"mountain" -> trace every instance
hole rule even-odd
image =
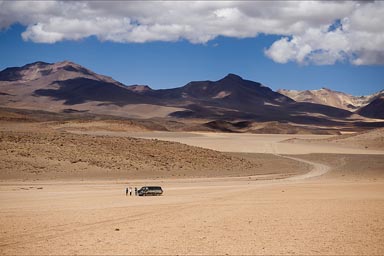
[[[169,89],[154,90],[145,85],[133,85],[127,86],[107,76],[97,74],[90,70],[72,62],[66,61],[55,63],[37,62],[20,67],[8,68],[0,72],[0,106],[15,109],[40,110],[57,113],[82,113],[144,119],[153,118],[178,118],[178,120],[203,120],[208,124],[203,127],[211,129],[245,130],[253,127],[242,127],[243,121],[260,122],[277,122],[285,125],[277,125],[273,123],[277,131],[293,124],[303,126],[336,126],[351,125],[350,117],[354,114],[348,110],[335,106],[358,103],[350,101],[345,94],[339,93],[326,102],[333,102],[331,106],[318,103],[333,93],[329,90],[322,94],[318,93],[317,101],[309,102],[297,102],[293,96],[285,91],[276,92],[260,83],[244,79],[232,73],[217,81],[193,81],[181,87]],[[339,95],[344,95],[342,102],[335,99],[340,99]],[[290,95],[293,99],[283,93]]]
[[[235,74],[229,74],[225,77],[217,81],[197,81],[191,82],[181,88],[164,90],[162,93],[172,97],[182,98],[186,100],[196,100],[208,102],[215,102],[236,104],[240,103],[245,104],[280,104],[293,102],[293,100],[279,93],[275,92],[259,83],[252,81],[246,80]]]
[[[63,100],[65,105],[71,105],[83,103],[87,101],[94,101],[113,102],[118,104],[122,104],[126,101],[143,101],[140,97],[130,91],[122,84],[109,77],[97,74],[75,63],[66,61],[53,64],[38,62],[26,65],[20,68],[8,68],[0,73],[0,80],[9,82],[1,87],[2,92],[13,95],[24,95],[23,101],[28,100],[24,97],[33,96],[31,97],[46,96],[58,100]]]
[[[352,111],[354,111],[360,107],[365,105],[369,103],[369,97],[357,97],[341,92],[331,90],[327,88],[323,88],[318,90],[307,90],[301,91],[280,89],[278,92],[287,96],[299,102],[305,102],[314,103],[331,106]]]
[[[298,102],[315,103],[347,110],[352,111],[362,116],[369,118],[384,119],[384,106],[383,102],[384,94],[384,90],[378,92],[374,94],[366,96],[354,96],[341,92],[334,91],[326,88],[323,88],[319,90],[307,90],[301,91],[280,89],[278,92],[291,98]]]
[[[194,81],[189,83],[182,87],[172,89],[160,90],[150,93],[155,97],[172,105],[188,109],[181,112],[173,113],[173,116],[180,117],[195,117],[199,118],[206,117],[210,118],[231,117],[238,118],[247,116],[251,118],[257,117],[264,118],[267,111],[271,116],[275,114],[279,115],[282,113],[274,113],[277,107],[294,102],[292,99],[273,91],[269,88],[264,86],[259,83],[243,79],[239,76],[233,74],[229,74],[225,77],[217,81]]]
[[[378,96],[367,105],[361,108],[357,111],[358,114],[365,117],[380,119],[384,119],[384,94]]]
[[[37,109],[58,112],[87,112],[99,114],[108,114],[127,117],[140,117],[143,113],[145,117],[152,117],[157,116],[164,117],[173,112],[181,109],[175,108],[161,107],[156,105],[156,99],[152,97],[143,95],[137,92],[149,91],[150,87],[140,86],[134,86],[128,87],[114,80],[110,77],[97,74],[75,63],[67,61],[53,63],[37,62],[20,67],[16,67],[8,68],[0,72],[0,105],[13,108]],[[133,108],[132,104],[136,104]]]
[[[152,93],[156,98],[161,99],[171,105],[185,108],[187,110],[172,113],[171,116],[181,118],[204,118],[224,120],[239,119],[262,121],[281,121],[286,122],[291,121],[297,123],[305,124],[310,120],[311,123],[321,123],[327,121],[321,116],[330,116],[333,118],[344,118],[349,117],[352,113],[348,111],[327,106],[317,104],[296,102],[288,97],[272,90],[257,82],[246,80],[234,74],[229,74],[225,77],[217,81],[197,81],[191,82],[182,87],[171,89],[154,91]],[[312,117],[309,120],[308,115]]]
[[[15,67],[7,68],[0,72],[0,81],[6,81],[29,82],[41,79],[46,77],[46,81],[50,80],[55,81],[61,81],[81,77],[98,80],[110,83],[114,83],[117,85],[122,86],[122,84],[116,81],[109,77],[97,74],[75,63],[69,61],[65,61],[52,64],[39,61],[19,67]]]
[[[361,108],[369,104],[375,99],[381,95],[384,95],[384,91],[381,91],[375,94],[366,96],[355,96],[341,92],[335,91],[327,88],[323,88],[318,90],[302,90],[304,91],[291,90],[279,89],[278,92],[298,102],[306,102],[319,104],[336,107],[342,109],[352,111],[356,111]]]

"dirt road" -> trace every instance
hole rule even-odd
[[[307,164],[311,166],[311,170],[308,172],[304,174],[294,176],[286,178],[285,177],[285,181],[294,181],[303,180],[320,176],[325,174],[331,170],[331,167],[328,165],[318,163],[311,161],[305,160],[298,158],[286,156],[280,156],[289,159],[294,160]]]

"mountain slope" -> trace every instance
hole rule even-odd
[[[272,115],[275,108],[283,105],[287,103],[294,102],[290,98],[275,92],[259,83],[243,79],[235,74],[230,74],[225,77],[217,81],[197,81],[191,82],[182,87],[172,89],[160,90],[150,93],[157,98],[174,106],[181,106],[189,110],[178,113],[174,113],[174,116],[181,117],[198,117],[219,118],[223,116],[237,118],[253,118],[257,115],[261,115],[264,118],[267,112]]]
[[[40,89],[34,91],[35,95],[52,97],[57,100],[64,100],[66,105],[72,105],[84,103],[88,101],[110,102],[116,105],[120,105],[142,103],[140,104],[149,103],[149,99],[133,92],[124,87],[114,83],[110,83],[102,81],[79,77],[79,78],[70,79],[62,81],[54,81],[53,84],[58,85],[60,88]]]
[[[41,79],[44,77],[48,80],[57,81],[66,80],[81,77],[98,80],[122,86],[122,84],[116,81],[109,77],[102,75],[97,74],[75,63],[69,61],[65,61],[52,64],[39,61],[19,67],[15,67],[7,68],[0,72],[0,81],[11,81],[26,82]]]
[[[62,86],[66,81],[70,81],[74,79],[83,79],[96,81],[109,84],[123,88],[123,85],[109,77],[99,75],[77,64],[66,61],[65,61],[52,64],[41,62],[37,62],[20,67],[8,68],[0,72],[1,92],[16,96],[21,95],[24,97],[34,95],[35,91],[40,90],[60,90]]]
[[[212,102],[229,102],[234,103],[257,104],[272,103],[279,104],[293,102],[291,99],[279,93],[275,92],[259,83],[242,79],[241,77],[234,74],[229,74],[221,80],[215,81],[199,81],[191,82],[184,86],[175,90],[173,89],[163,91],[172,95],[173,92],[173,97],[177,97],[189,100],[196,100]]]
[[[324,88],[317,90],[307,90],[301,91],[280,89],[278,92],[299,102],[306,102],[320,104],[334,107],[349,110],[354,111],[368,104],[376,97],[382,92],[372,95],[359,97],[348,94],[341,92],[331,90],[326,88]]]
[[[384,119],[384,95],[383,95],[376,98],[371,102],[367,105],[361,108],[357,111],[358,114],[362,116],[371,118]]]
[[[163,107],[158,105],[155,98],[137,93],[138,87],[128,87],[116,81],[109,77],[97,74],[75,63],[65,61],[52,64],[41,62],[37,62],[20,67],[8,68],[0,72],[0,105],[15,108],[35,109],[46,110],[56,112],[64,112],[68,110],[82,111],[99,114],[103,114],[130,117],[152,117],[157,116],[164,117],[171,113],[182,109],[170,107]]]
[[[301,102],[296,102],[290,98],[277,92],[275,92],[259,83],[243,79],[236,75],[230,74],[220,80],[216,81],[199,81],[191,82],[184,86],[176,89],[160,90],[154,93],[159,97],[189,110],[175,113],[172,116],[181,117],[194,117],[198,118],[207,117],[214,119],[248,119],[262,121],[292,121],[300,123],[308,123],[304,119],[309,116],[317,122],[322,122],[324,117],[341,118],[348,118],[352,113],[343,109],[317,104]]]

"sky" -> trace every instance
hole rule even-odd
[[[101,74],[109,76],[127,85],[145,84],[155,89],[172,88],[182,86],[191,81],[208,80],[219,80],[230,72],[239,75],[246,79],[259,82],[275,90],[283,88],[294,90],[319,89],[323,87],[356,95],[367,95],[384,89],[384,27],[382,21],[384,14],[384,1],[191,1],[4,1],[0,1],[0,70],[7,67],[20,66],[37,61],[43,61],[51,63],[66,60],[72,61]]]

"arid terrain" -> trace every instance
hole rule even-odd
[[[322,255],[381,255],[384,250],[384,167],[383,129],[346,136],[316,135],[267,135],[222,133],[152,132],[140,126],[103,121],[87,122],[38,122],[2,121],[0,127],[0,220],[0,254],[5,255],[85,255],[168,255],[172,254],[235,255],[277,254]],[[165,193],[160,197],[147,197],[125,196],[125,188],[152,185],[162,185]]]
[[[213,1],[132,1],[0,0],[0,256],[27,255],[339,255],[384,255],[384,1]]]

